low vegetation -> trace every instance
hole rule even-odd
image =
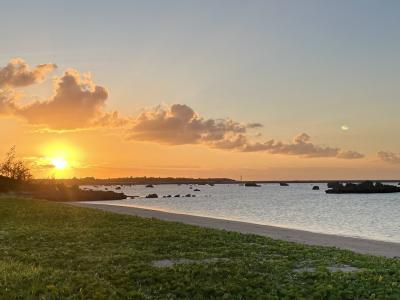
[[[0,299],[200,299],[292,299],[296,298],[333,299],[400,299],[400,260],[363,255],[331,248],[307,246],[255,236],[209,229],[175,223],[114,214],[52,202],[15,198],[4,196],[0,200]]]

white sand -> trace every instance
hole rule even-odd
[[[391,257],[400,257],[400,243],[394,243],[333,235],[316,233],[306,231],[256,224],[197,216],[182,214],[170,213],[154,210],[131,207],[104,204],[75,202],[70,204],[78,206],[100,209],[105,211],[122,214],[133,215],[148,218],[156,218],[161,220],[179,222],[192,225],[237,232],[255,234],[281,240],[312,245],[336,247],[341,249],[345,249],[360,253],[368,254]]]

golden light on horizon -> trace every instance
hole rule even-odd
[[[44,144],[39,149],[40,157],[36,161],[38,166],[42,166],[40,171],[38,171],[39,176],[46,177],[67,178],[75,175],[76,169],[82,167],[82,151],[68,142],[64,140],[62,141],[59,140]]]

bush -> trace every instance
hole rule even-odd
[[[13,146],[7,154],[5,160],[0,165],[0,175],[4,176],[13,180],[15,180],[21,182],[30,180],[32,177],[32,175],[29,168],[25,165],[25,162],[16,158],[16,153],[15,146]]]

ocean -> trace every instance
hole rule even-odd
[[[131,196],[140,196],[133,199],[100,202],[112,205],[132,206],[162,211],[232,220],[304,230],[314,232],[370,239],[394,242],[400,242],[400,193],[386,194],[326,194],[327,184],[319,184],[297,183],[284,187],[277,184],[263,184],[259,187],[246,187],[236,184],[225,184],[212,186],[206,185],[180,185],[156,185],[152,188],[147,188],[142,185],[122,186],[121,190],[115,190],[116,186],[85,186],[89,188],[99,190],[113,190]],[[160,198],[149,199],[144,196],[155,192]],[[318,185],[321,190],[312,190],[313,185]],[[196,195],[196,197],[181,197],[187,194]],[[162,198],[170,194],[172,198]],[[193,191],[197,188],[201,191]],[[179,198],[174,196],[180,194]]]

